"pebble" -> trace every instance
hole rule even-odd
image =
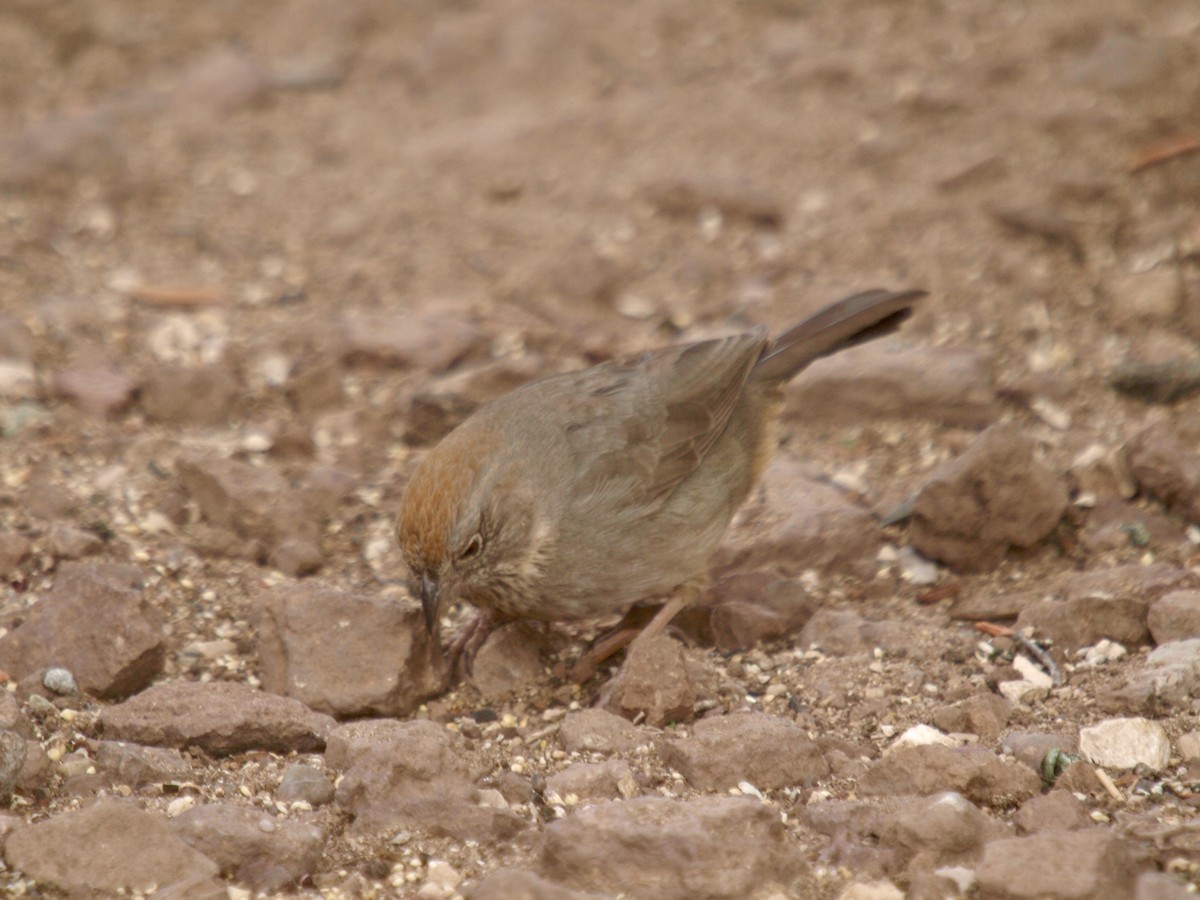
[[[1080,730],[1079,745],[1081,754],[1095,765],[1117,769],[1131,769],[1142,764],[1155,773],[1167,768],[1170,757],[1170,741],[1166,732],[1159,723],[1143,718],[1131,717],[1109,719]]]
[[[69,696],[78,694],[79,690],[74,677],[69,670],[60,667],[48,668],[43,676],[43,686],[52,692],[61,696]]]

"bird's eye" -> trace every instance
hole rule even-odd
[[[468,560],[473,558],[479,554],[483,547],[483,540],[481,535],[476,532],[464,546],[459,554],[459,560]]]

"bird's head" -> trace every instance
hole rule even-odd
[[[419,463],[402,497],[395,532],[412,579],[412,590],[420,599],[428,628],[435,629],[442,606],[461,598],[482,609],[511,609],[517,599],[531,591],[551,531],[539,516],[535,487],[522,460],[509,458],[499,442],[480,435],[477,429],[460,428],[448,436]]]

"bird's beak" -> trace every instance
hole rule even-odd
[[[424,617],[428,632],[433,633],[438,623],[438,593],[439,585],[436,579],[427,574],[423,574],[420,581],[419,592]]]

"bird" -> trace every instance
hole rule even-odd
[[[464,600],[480,612],[450,647],[451,667],[463,657],[467,667],[489,631],[507,621],[569,622],[605,617],[657,599],[663,604],[642,632],[642,640],[661,634],[676,615],[704,591],[710,562],[736,511],[748,497],[774,451],[784,385],[816,359],[894,332],[911,314],[924,290],[872,290],[854,294],[831,304],[771,340],[765,327],[608,360],[592,368],[542,377],[484,404],[424,455],[413,472],[400,499],[395,534],[430,635],[438,631],[441,613],[451,603]],[[595,664],[630,641],[626,631],[597,643],[575,669],[576,680],[586,680]]]

